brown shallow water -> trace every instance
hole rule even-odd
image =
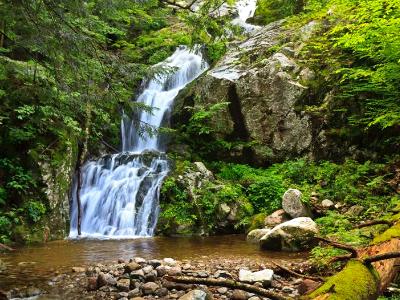
[[[180,260],[187,259],[215,260],[220,258],[237,260],[243,258],[263,262],[274,260],[279,261],[297,261],[305,259],[305,254],[292,254],[277,252],[268,252],[259,250],[258,246],[246,242],[244,235],[228,235],[227,236],[182,238],[184,237],[175,238],[167,237],[144,238],[129,240],[66,240],[50,242],[42,245],[19,247],[14,252],[0,253],[0,258],[6,267],[2,272],[0,266],[0,288],[7,290],[15,286],[43,284],[59,272],[70,271],[72,266],[84,266],[96,263],[111,263],[120,258],[127,259],[138,256],[148,259],[152,258],[156,259],[170,257]]]

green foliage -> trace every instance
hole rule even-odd
[[[311,21],[317,21],[320,25],[311,39],[305,42],[305,46],[302,51],[302,57],[304,64],[318,71],[318,87],[320,93],[324,94],[328,90],[334,90],[333,98],[327,103],[317,94],[314,101],[329,122],[330,134],[339,138],[346,138],[358,143],[366,136],[370,145],[387,153],[392,150],[394,146],[398,146],[399,140],[396,130],[400,124],[400,93],[398,87],[400,83],[399,69],[400,51],[400,4],[394,0],[334,0],[316,1],[305,1],[304,13],[290,18],[289,21],[290,27],[297,27]]]
[[[40,202],[36,201],[29,201],[29,202],[25,204],[25,209],[28,217],[31,222],[35,223],[39,221],[43,216],[46,212],[46,208],[44,204]]]
[[[257,182],[250,185],[248,189],[248,199],[253,205],[256,211],[265,212],[266,214],[270,214],[280,208],[281,208],[282,196],[284,194],[285,190],[283,186],[282,178],[279,176],[271,176],[265,178],[262,180]]]
[[[291,15],[299,13],[303,8],[304,5],[303,0],[262,0],[257,2],[258,3],[255,15],[255,22],[259,24],[267,24],[277,20],[279,20]]]
[[[332,247],[324,247],[316,246],[318,247],[314,247],[311,251],[311,260],[318,270],[319,271],[323,271],[327,269],[334,270],[341,266],[339,262],[332,264],[330,261],[333,257],[342,255],[347,254],[347,251],[339,249]]]

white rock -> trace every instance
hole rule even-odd
[[[270,269],[266,269],[256,272],[252,272],[248,270],[242,269],[239,272],[239,279],[240,281],[252,283],[257,282],[261,282],[265,286],[270,285],[273,277],[274,272]]]
[[[164,264],[168,266],[175,266],[177,264],[176,260],[175,260],[172,258],[164,258],[163,261]]]

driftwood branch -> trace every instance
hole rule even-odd
[[[4,249],[10,251],[15,251],[15,249],[8,246],[4,244],[0,243],[0,249]]]
[[[288,300],[291,298],[288,298],[272,291],[249,284],[238,282],[233,280],[225,279],[206,278],[202,278],[183,276],[174,277],[172,276],[165,276],[164,278],[169,281],[181,283],[196,284],[200,284],[210,286],[218,286],[237,289],[257,294],[261,296],[267,297],[274,300]]]
[[[316,237],[316,239],[334,247],[340,249],[345,250],[351,253],[351,258],[354,258],[358,256],[357,250],[354,247],[344,244],[333,241],[320,237]]]
[[[372,220],[374,221],[370,221],[359,224],[356,226],[354,227],[358,229],[371,226],[383,224],[386,225],[392,225],[393,223],[389,221],[383,220]]]
[[[325,279],[321,277],[310,276],[298,273],[283,266],[275,262],[272,262],[273,264],[281,269],[286,272],[294,276],[306,279],[309,279],[315,281],[325,281]]]
[[[389,252],[381,254],[380,254],[373,256],[368,257],[364,259],[363,258],[363,263],[366,264],[368,264],[379,261],[384,260],[398,258],[400,257],[400,252]]]

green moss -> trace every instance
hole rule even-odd
[[[375,299],[378,287],[378,277],[374,270],[367,267],[360,262],[355,260],[353,260],[348,262],[345,268],[340,272],[331,277],[319,288],[317,290],[306,296],[302,299],[311,299],[324,294],[330,294],[325,300],[345,300],[368,299]]]
[[[263,228],[264,226],[264,221],[267,215],[268,214],[263,213],[259,213],[259,214],[254,215],[251,220],[250,226],[248,230],[249,231],[256,229]]]
[[[400,238],[400,222],[398,223],[397,223],[388,229],[383,233],[379,235],[373,239],[372,244],[378,244],[389,240],[393,238]]]

